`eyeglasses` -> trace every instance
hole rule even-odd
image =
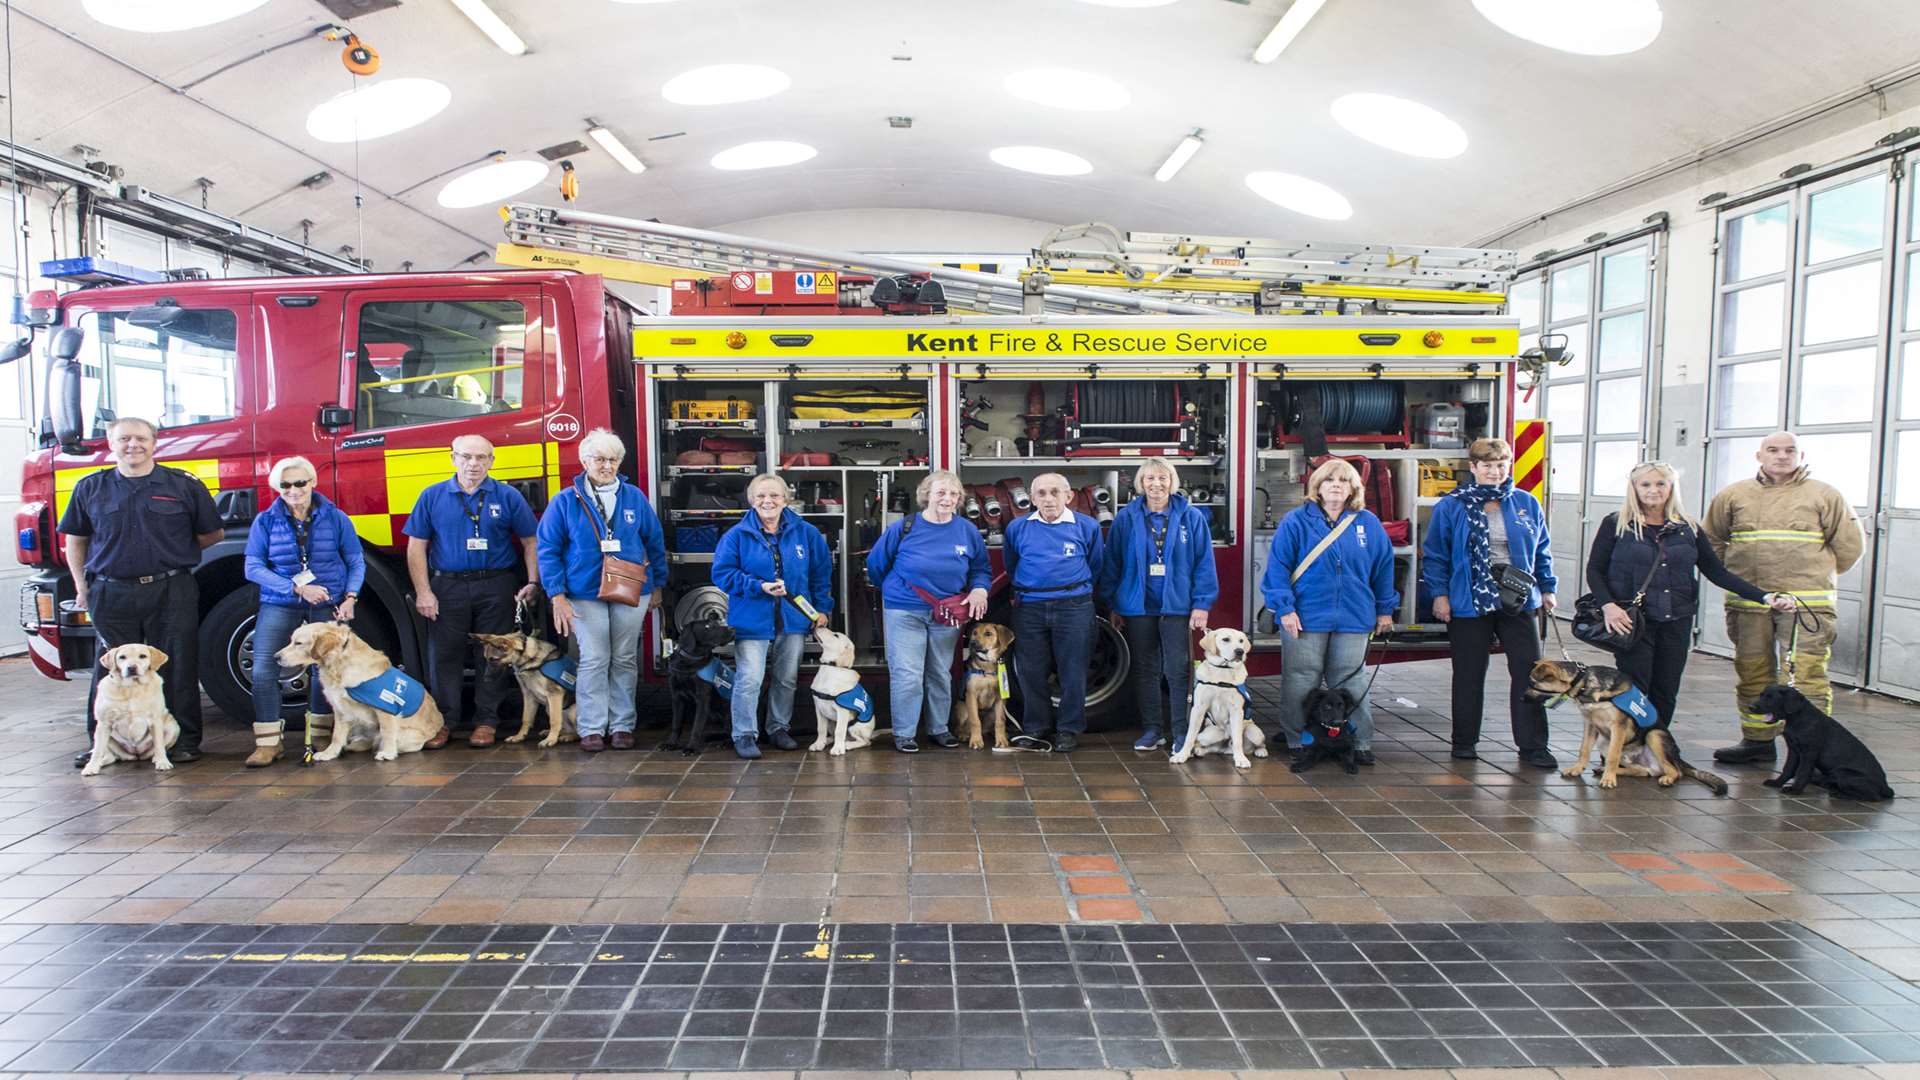
[[[281,491],[300,490],[306,489],[313,481],[302,478],[301,480],[288,480],[280,482],[278,485]]]
[[[582,458],[583,463],[588,464],[607,464],[616,465],[620,463],[620,458],[600,456],[587,456]]]
[[[494,455],[490,454],[473,454],[456,452],[452,455],[456,461],[464,463],[483,463],[492,460]]]

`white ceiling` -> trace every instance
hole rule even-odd
[[[532,49],[515,58],[494,47],[446,0],[415,0],[351,23],[382,54],[382,76],[429,76],[453,88],[452,106],[417,128],[354,148],[310,139],[304,121],[311,106],[351,86],[333,44],[309,40],[245,62],[183,92],[176,88],[334,20],[315,0],[280,0],[217,26],[176,34],[134,34],[95,23],[76,0],[13,0],[15,123],[21,141],[64,157],[85,143],[146,187],[197,201],[196,177],[212,178],[211,208],[238,214],[325,167],[338,178],[323,191],[287,194],[246,215],[251,224],[293,235],[312,218],[316,246],[355,245],[380,269],[447,266],[492,246],[500,232],[492,209],[442,210],[435,177],[500,148],[515,156],[581,137],[588,115],[613,128],[650,166],[633,177],[597,149],[579,156],[582,208],[704,227],[783,213],[860,208],[966,209],[1055,222],[1106,220],[1128,229],[1455,244],[1909,63],[1920,34],[1920,4],[1849,0],[1665,0],[1666,26],[1651,48],[1616,58],[1566,55],[1512,37],[1481,18],[1468,0],[1333,0],[1275,64],[1256,65],[1248,58],[1287,0],[1193,0],[1131,11],[1066,0],[700,0],[631,4],[600,0],[491,0]],[[1386,92],[1435,106],[1467,129],[1467,153],[1443,162],[1406,157],[1354,138],[1327,116],[1331,100],[1351,91]],[[792,75],[792,89],[762,101],[699,108],[666,103],[658,89],[673,74],[710,63],[767,63]],[[1039,66],[1074,67],[1124,83],[1133,103],[1117,112],[1070,112],[1019,102],[1000,88],[1008,72]],[[1295,172],[1334,186],[1355,206],[1344,223],[1303,218],[1253,197],[1242,178],[1255,169]],[[722,148],[759,139],[795,139],[818,147],[814,160],[784,169],[720,173],[707,163]],[[1009,171],[986,160],[992,147],[1033,143],[1073,151],[1094,164],[1090,176],[1056,179]],[[1208,145],[1171,184],[1150,175],[1185,132],[1204,127]],[[520,199],[557,203],[558,174]],[[368,191],[363,222],[353,212],[355,167]],[[887,126],[896,113],[914,117],[910,131]]]

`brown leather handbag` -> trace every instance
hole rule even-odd
[[[602,570],[597,600],[637,607],[646,589],[648,570],[646,564],[628,561],[610,553],[602,552]],[[597,501],[587,500],[576,486],[573,490],[595,525],[597,538],[603,540],[611,538],[610,525],[604,520]]]

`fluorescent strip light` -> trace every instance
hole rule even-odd
[[[588,131],[589,136],[623,167],[631,173],[642,173],[646,167],[607,127],[592,123]]]
[[[485,0],[451,0],[454,6],[469,18],[488,38],[509,55],[517,56],[525,54],[527,50],[526,44],[489,6]]]
[[[1198,130],[1183,138],[1153,176],[1156,181],[1164,183],[1170,181],[1195,155],[1201,149],[1203,142],[1200,133]]]
[[[1295,0],[1292,5],[1254,51],[1253,58],[1257,63],[1268,63],[1276,59],[1299,34],[1328,0]]]

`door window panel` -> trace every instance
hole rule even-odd
[[[1728,293],[1723,299],[1723,314],[1721,330],[1721,355],[1730,356],[1776,351],[1782,346],[1782,320],[1786,290],[1785,283],[1775,282]]]
[[[1878,249],[1882,246],[1886,179],[1885,175],[1875,175],[1813,195],[1809,200],[1808,265],[1817,265],[1834,259]]]
[[[528,313],[518,301],[443,299],[425,301],[382,301],[367,303],[360,309],[354,383],[356,426],[360,430],[432,424],[521,409]]]
[[[1920,509],[1920,430],[1905,430],[1897,434],[1895,452],[1896,461],[1893,503],[1897,509]]]
[[[1782,204],[1731,219],[1727,222],[1726,235],[1727,241],[1726,282],[1730,284],[1783,272],[1787,266],[1790,230],[1788,205]]]
[[[1643,402],[1642,377],[1599,380],[1595,385],[1594,433],[1598,435],[1613,434],[1639,434]]]
[[[93,437],[104,437],[107,424],[120,415],[146,418],[163,429],[232,418],[236,415],[237,313],[222,309],[185,309],[165,327],[134,326],[123,312],[86,313],[79,322],[87,344],[83,349],[83,400],[87,413],[87,428]]]
[[[1905,313],[1902,325],[1904,331],[1920,330],[1920,282],[1916,282],[1916,277],[1920,275],[1920,249],[1908,254],[1906,263],[1905,284],[1906,294]],[[1915,184],[1916,190],[1920,190],[1920,184]]]
[[[1799,385],[1798,423],[1808,425],[1871,422],[1877,349],[1872,347],[1816,354],[1804,357],[1797,377]]]
[[[1900,371],[1899,420],[1920,420],[1920,339],[1903,344]]]
[[[1835,270],[1809,275],[1805,282],[1806,295],[1802,344],[1810,345],[1873,336],[1882,314],[1879,285],[1881,262],[1874,260]]]
[[[1767,427],[1776,423],[1779,412],[1779,360],[1767,360],[1725,366],[1721,368],[1717,382],[1717,426],[1723,428]]]
[[[1567,363],[1553,368],[1548,372],[1548,378],[1557,380],[1584,375],[1589,367],[1589,323],[1582,322],[1573,325],[1552,328],[1549,333],[1564,334],[1567,340],[1566,345]]]
[[[1521,328],[1530,329],[1539,326],[1541,317],[1541,282],[1538,277],[1515,283],[1510,287],[1508,294],[1508,312],[1517,319]]]
[[[1629,474],[1640,458],[1638,441],[1603,440],[1594,442],[1592,449],[1593,465],[1590,493],[1595,496],[1625,497]],[[1593,513],[1596,517],[1600,512],[1597,508]]]
[[[1584,316],[1589,312],[1591,284],[1591,263],[1579,263],[1551,272],[1551,320],[1556,321]]]
[[[1797,440],[1814,475],[1839,489],[1852,506],[1864,506],[1869,500],[1872,484],[1872,436],[1868,432],[1804,435]]]
[[[1598,371],[1604,372],[1637,369],[1641,366],[1646,333],[1646,314],[1643,310],[1602,319],[1599,324],[1599,344],[1596,361]]]
[[[1578,496],[1583,490],[1583,476],[1584,445],[1582,440],[1576,438],[1568,440],[1554,440],[1551,449],[1550,476],[1551,491],[1557,495]]]
[[[1764,436],[1723,438],[1716,441],[1713,450],[1713,473],[1716,491],[1736,481],[1756,475],[1758,471],[1758,464],[1755,457]]]
[[[1601,310],[1607,310],[1643,303],[1647,298],[1647,248],[1639,248],[1607,256],[1602,261]]]
[[[1566,384],[1555,384],[1548,388],[1547,416],[1555,436],[1579,435],[1585,432],[1586,388],[1585,383],[1575,382]]]

